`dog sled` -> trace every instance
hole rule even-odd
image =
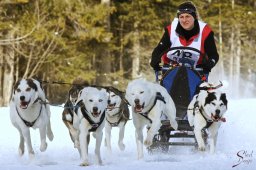
[[[158,132],[158,134],[154,136],[153,140],[153,144],[147,148],[150,154],[155,151],[168,152],[170,145],[179,146],[192,146],[197,147],[197,143],[195,137],[192,126],[191,128],[187,119],[187,108],[194,95],[197,93],[198,87],[201,83],[207,79],[203,73],[203,68],[193,68],[194,62],[191,58],[191,53],[195,53],[202,54],[199,50],[189,47],[174,47],[169,50],[169,54],[178,52],[181,56],[179,58],[175,58],[178,62],[173,62],[170,64],[162,66],[162,73],[160,79],[157,71],[156,74],[156,79],[168,92],[171,96],[175,104],[176,108],[176,120],[178,124],[178,130],[174,130],[170,125],[169,120],[162,120],[162,125]],[[206,142],[207,135],[206,132],[203,132],[203,137]]]

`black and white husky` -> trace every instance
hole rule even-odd
[[[85,87],[87,87],[89,84],[84,80],[80,78],[76,78],[72,83],[73,84],[71,88],[69,89],[68,93],[68,97],[65,103],[63,112],[62,113],[62,119],[68,130],[72,141],[74,143],[74,147],[76,147],[75,140],[76,136],[78,135],[78,131],[73,127],[73,118],[75,113],[74,112],[75,108],[75,104],[77,100],[79,92]],[[77,148],[79,151],[80,154],[79,146],[78,148]]]
[[[16,127],[19,132],[20,136],[20,141],[18,150],[21,157],[24,153],[24,143],[26,143],[29,155],[31,158],[34,157],[34,151],[32,147],[30,132],[30,128],[39,129],[40,135],[41,140],[40,151],[44,152],[47,148],[46,135],[51,142],[54,136],[51,129],[50,118],[50,109],[49,104],[46,104],[47,100],[44,92],[41,86],[40,82],[34,79],[21,79],[14,85],[13,90],[13,95],[10,104],[10,117],[12,124]]]
[[[125,94],[117,89],[113,87],[109,88],[108,89],[108,106],[106,112],[105,132],[105,143],[109,152],[111,152],[111,133],[112,127],[118,127],[119,129],[119,134],[118,145],[121,151],[125,149],[125,146],[123,142],[124,136],[125,126],[127,122],[129,119],[130,114],[129,111],[128,104],[124,97]]]
[[[207,129],[210,148],[210,153],[214,153],[215,151],[216,144],[218,132],[219,126],[220,128],[221,123],[226,121],[224,117],[223,116],[224,114],[227,110],[227,106],[228,102],[226,96],[226,94],[221,92],[210,84],[206,82],[202,84],[201,84],[199,88],[201,89],[198,94],[194,96],[191,102],[188,107],[187,113],[188,115],[188,119],[190,126],[194,127],[194,131],[195,135],[198,145],[198,150],[203,151],[205,151],[205,143],[203,139],[202,132],[206,131]]]

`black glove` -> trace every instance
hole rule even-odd
[[[162,66],[161,68],[158,64],[153,67],[155,71],[161,71],[162,70]]]
[[[214,59],[208,59],[210,60],[205,60],[203,64],[203,68],[208,71],[209,71],[214,67],[216,63]]]

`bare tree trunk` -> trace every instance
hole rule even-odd
[[[133,49],[132,58],[132,79],[136,79],[136,78],[140,77],[140,50],[139,33],[138,28],[137,30],[137,25],[135,22],[134,29],[135,27],[133,47],[132,51]]]
[[[3,76],[4,70],[4,59],[3,46],[0,45],[0,106],[3,106],[3,89],[4,91],[3,86],[3,78],[4,74]]]
[[[12,88],[14,83],[14,76],[15,58],[15,54],[13,49],[8,47],[9,46],[1,46],[0,51],[1,70],[0,79],[0,106],[6,106],[9,104],[12,92]],[[10,33],[6,35],[8,36],[6,37],[12,39],[14,34]]]
[[[229,71],[228,73],[229,83],[232,84],[234,83],[234,63],[235,47],[234,37],[235,33],[234,26],[232,26],[231,30],[230,43],[231,47],[230,45],[230,53],[228,54],[229,56]],[[232,6],[232,11],[234,11],[234,0],[232,0],[231,4]],[[234,94],[233,92],[232,94]]]
[[[231,46],[230,48],[230,52],[229,57],[230,55],[229,64],[229,76],[231,82],[233,79],[233,67],[234,63],[233,65],[234,55],[234,28],[232,28],[231,31],[230,42]]]
[[[214,67],[213,72],[213,73],[215,80],[213,81],[222,80],[223,80],[225,76],[224,73],[225,73],[223,59],[223,51],[222,30],[222,21],[221,17],[222,15],[221,11],[221,7],[219,7],[219,39],[218,37],[219,41],[219,61],[216,67]]]
[[[124,49],[123,39],[124,37],[123,33],[124,25],[124,21],[121,21],[121,25],[120,38],[121,43],[120,44],[120,64],[119,68],[122,73],[124,71],[123,64]]]
[[[240,87],[240,68],[241,68],[240,64],[241,52],[241,48],[240,29],[237,25],[236,30],[236,34],[235,43],[236,47],[234,53],[235,51],[234,60],[234,82],[233,84],[235,85],[235,89],[240,89],[242,89],[238,87]],[[240,94],[239,95],[239,90],[238,90],[237,94],[235,94],[239,96]]]
[[[219,54],[221,61],[220,60],[221,70],[224,71],[223,60],[223,51],[222,36],[222,22],[221,18],[222,12],[221,11],[221,7],[219,7],[219,52],[220,50]]]
[[[119,68],[118,68],[121,73],[121,76],[116,78],[116,80],[118,80],[116,85],[118,84],[119,86],[121,82],[123,86],[124,80],[124,64],[123,66],[124,62],[123,64],[124,59],[123,61],[124,57],[124,31],[123,33],[124,27],[124,21],[121,21],[121,25],[120,36],[119,34],[120,38],[120,45],[119,60]]]
[[[107,85],[111,84],[111,79],[110,75],[111,71],[111,56],[109,50],[105,49],[107,50],[102,51],[102,53],[97,55],[100,55],[98,56],[97,57],[100,62],[100,66],[98,67],[97,68],[97,73],[99,73],[99,74],[96,78],[96,84],[103,85]],[[108,16],[107,18],[106,16],[106,21],[105,21],[107,26],[107,30],[110,31],[110,16]],[[107,6],[108,8],[110,5],[111,0],[101,0],[101,3]],[[110,43],[110,40],[109,41]],[[102,55],[103,54],[105,55]]]

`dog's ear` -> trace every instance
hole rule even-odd
[[[43,88],[41,88],[41,83],[38,81],[34,79],[32,79],[33,82],[36,86],[37,90],[34,90],[38,93],[38,97],[44,101],[46,100],[46,96],[44,92]]]
[[[21,79],[19,77],[18,81],[16,81],[13,85],[13,94],[15,94],[15,92],[18,87],[20,83]]]
[[[109,94],[107,89],[103,88],[99,90],[104,94],[105,101],[106,100],[108,99],[108,94]]]
[[[220,100],[222,100],[225,106],[226,105],[227,107],[228,102],[226,96],[226,94],[225,93],[221,93]]]
[[[205,104],[204,105],[211,103],[212,101],[217,99],[215,93],[216,92],[211,92],[209,93],[208,91],[208,94],[206,98],[205,99]]]
[[[80,90],[79,95],[78,93],[78,98],[80,98],[82,94],[83,90]]]

